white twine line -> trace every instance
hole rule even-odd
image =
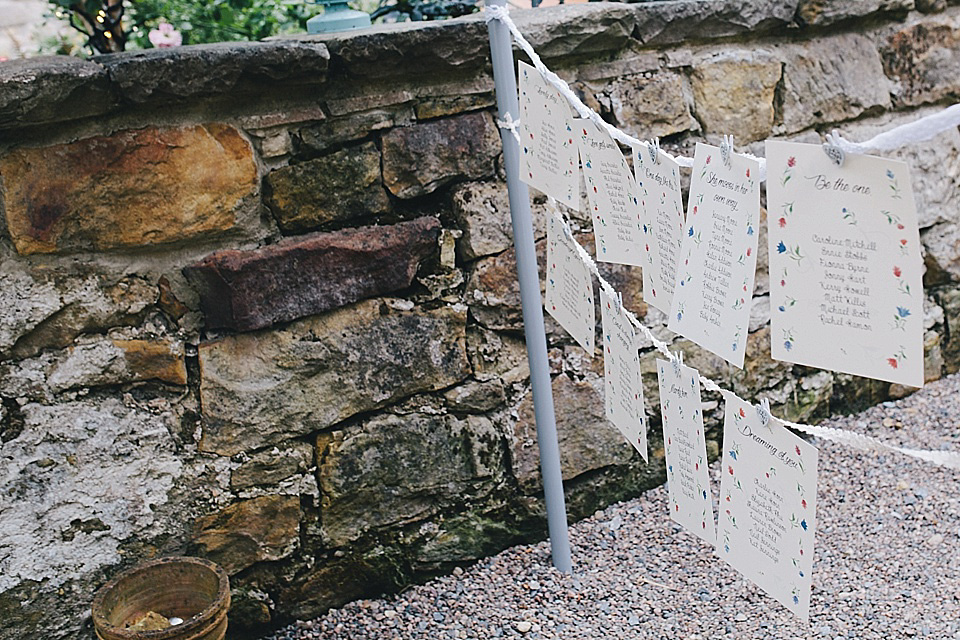
[[[496,120],[497,125],[502,129],[509,131],[513,136],[517,142],[518,146],[522,142],[518,131],[519,121],[514,119],[511,113],[507,112],[503,119]]]
[[[899,453],[952,469],[960,470],[960,453],[949,451],[936,451],[904,447],[888,444],[876,438],[843,429],[802,424],[780,419],[785,425],[802,432],[864,451]],[[676,366],[683,364],[682,355],[671,351],[668,344],[656,338],[651,329],[641,322],[636,315],[624,306],[623,311],[629,322],[643,334],[661,354]],[[600,273],[596,262],[578,242],[573,242],[577,255],[595,277],[603,290],[609,298],[620,299],[620,294]],[[701,386],[705,389],[746,402],[735,393],[724,388],[708,377],[697,371]],[[548,196],[548,208],[559,216],[563,222],[566,232],[573,236],[572,231],[556,200]],[[771,415],[768,400],[764,399],[754,405],[761,414]]]
[[[834,131],[824,146],[831,158],[836,155],[842,165],[844,153],[864,154],[871,152],[889,151],[913,143],[926,141],[951,128],[960,126],[960,103],[942,111],[882,133],[863,143],[850,142]],[[615,139],[632,149],[644,146],[650,151],[659,150],[658,141],[640,141],[603,120],[598,113],[586,106],[565,82],[547,67],[510,17],[506,7],[491,5],[484,8],[486,23],[497,19],[508,28],[515,42],[527,55],[546,81],[555,87],[581,117],[588,119]],[[808,425],[782,420],[785,425],[811,435],[866,451],[899,453],[949,468],[960,470],[960,453],[951,451],[937,451],[909,448],[888,444],[876,438],[843,429]],[[682,357],[670,351],[668,344],[662,341],[628,309],[622,309],[629,322],[641,332],[661,354],[678,367],[682,363]],[[622,299],[618,291],[601,275],[595,261],[578,242],[573,241],[577,255],[597,279],[600,286],[611,299]],[[701,373],[697,372],[702,388],[745,401],[734,393],[723,388]],[[568,233],[572,234],[569,224],[553,198],[548,198],[548,206],[559,215]],[[664,152],[682,167],[692,168],[693,159]],[[766,159],[744,154],[760,163],[760,181],[766,180]],[[501,125],[517,136],[516,122],[508,115]],[[769,403],[763,402],[754,406],[769,416]]]
[[[844,154],[864,154],[896,150],[909,144],[924,142],[952,128],[960,126],[960,102],[939,112],[883,132],[864,142],[858,143],[843,138],[836,130],[829,134],[824,149],[831,158],[839,164],[843,163]],[[563,95],[581,117],[590,120],[616,140],[632,148],[643,146],[649,148],[651,143],[639,140],[603,120],[600,115],[582,102],[565,81],[547,67],[510,17],[507,8],[496,5],[491,5],[484,8],[486,23],[497,20],[507,26],[516,43],[528,56],[543,77]],[[760,163],[760,181],[766,181],[766,159],[748,154],[741,154]],[[693,167],[693,159],[664,152],[681,166],[689,168]]]
[[[947,130],[960,126],[960,102],[938,112],[883,132],[864,142],[858,143],[843,138],[835,129],[829,141],[846,153],[862,154],[891,151],[910,144],[927,141]]]
[[[650,143],[636,138],[603,120],[599,114],[582,102],[566,82],[547,67],[510,17],[507,8],[497,5],[489,5],[484,8],[486,22],[498,20],[508,27],[515,42],[527,54],[534,66],[541,74],[571,105],[581,118],[588,119],[610,135],[614,139],[631,148],[649,147]],[[692,168],[694,159],[682,156],[675,156],[663,151],[682,167]],[[766,170],[766,160],[749,154],[741,154],[760,163],[760,181],[765,180]]]

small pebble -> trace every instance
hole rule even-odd
[[[960,593],[951,559],[960,556],[960,510],[956,495],[957,473],[900,455],[864,453],[817,439],[819,473],[816,544],[809,626],[714,556],[710,549],[669,519],[665,485],[604,509],[570,527],[574,575],[564,575],[551,568],[549,541],[507,549],[464,570],[407,588],[401,595],[352,602],[313,620],[278,629],[262,640],[412,640],[518,638],[569,640],[596,640],[601,638],[711,640],[717,639],[806,640],[884,640],[913,637],[960,640]],[[871,434],[905,447],[960,450],[960,375],[930,383],[906,398],[850,416],[830,418],[821,424]],[[714,505],[719,501],[719,464],[710,465]],[[892,428],[883,431],[883,418],[892,419]]]

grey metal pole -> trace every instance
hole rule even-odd
[[[519,147],[515,138],[507,131],[501,130],[505,169],[512,220],[526,344],[530,370],[538,440],[553,564],[561,572],[572,573],[572,565],[556,426],[539,279],[528,188],[519,178]],[[493,72],[499,117],[504,120],[509,113],[515,121],[520,116],[511,36],[507,27],[496,19],[488,22]],[[487,0],[487,4],[504,6],[507,0]]]

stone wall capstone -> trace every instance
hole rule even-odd
[[[160,555],[190,553],[212,558],[229,570],[233,587],[232,636],[241,637],[366,596],[387,592],[546,534],[529,379],[485,23],[480,15],[442,22],[379,26],[357,32],[116,54],[89,59],[41,58],[0,64],[0,460],[0,640],[90,638],[89,604],[97,587],[129,565]],[[960,97],[960,5],[939,0],[719,0],[712,2],[593,3],[513,12],[520,27],[547,62],[603,117],[642,138],[658,136],[670,152],[690,154],[695,143],[733,133],[740,147],[759,154],[767,136],[817,143],[835,126],[856,140],[932,112]],[[653,345],[641,345],[650,445],[649,465],[603,419],[601,360],[587,358],[555,322],[546,320],[568,509],[573,520],[664,482]],[[624,293],[624,302],[691,365],[746,397],[768,397],[779,416],[810,422],[911,392],[904,387],[772,361],[769,356],[770,276],[766,271],[763,230],[744,370],[739,370],[666,330],[665,315],[643,304],[639,269],[603,264],[600,269]],[[925,266],[925,373],[929,381],[960,367],[960,131],[890,154],[910,163],[919,209]],[[719,453],[722,401],[705,393],[704,413],[711,459]],[[535,234],[544,259],[544,198],[533,192]],[[594,251],[588,220],[575,216],[584,248]]]

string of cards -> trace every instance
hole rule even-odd
[[[668,315],[668,328],[742,369],[758,251],[761,168],[758,158],[734,153],[731,140],[720,147],[697,143],[685,210],[680,189],[680,163],[653,143],[632,148],[632,172],[617,142],[591,119],[576,117],[567,99],[535,67],[519,62],[521,178],[556,202],[579,211],[581,170],[599,261],[643,267],[643,300]],[[907,166],[900,161],[852,154],[839,167],[819,145],[766,141],[766,170],[772,349],[773,359],[917,387],[923,384],[922,267],[916,211]],[[784,421],[724,390],[725,411],[720,502],[716,520],[707,471],[699,373],[675,358],[657,362],[671,518],[715,548],[719,556],[804,620],[809,614],[816,509],[817,449],[787,429]],[[647,460],[646,431],[638,345],[640,324],[605,281],[600,290],[606,416]],[[592,276],[596,267],[574,239],[570,228],[555,205],[548,213],[546,309],[592,357],[594,350],[595,312]]]

